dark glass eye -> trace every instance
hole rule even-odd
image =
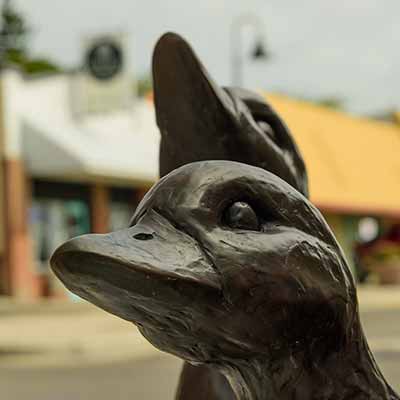
[[[269,136],[272,140],[276,141],[277,138],[276,137],[275,133],[270,125],[266,122],[261,120],[258,120],[256,121],[258,125],[265,134]]]
[[[236,229],[254,230],[257,231],[259,230],[259,223],[258,218],[256,214],[250,205],[244,202],[236,202],[226,209],[224,217],[225,221],[231,228]]]

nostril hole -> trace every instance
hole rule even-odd
[[[138,240],[142,240],[144,241],[153,239],[153,234],[143,233],[139,233],[134,235],[133,234],[133,238]]]

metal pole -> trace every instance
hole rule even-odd
[[[231,80],[232,85],[238,87],[242,86],[243,82],[243,65],[244,63],[242,51],[242,30],[247,24],[253,27],[257,30],[257,34],[261,37],[263,36],[263,23],[261,19],[255,15],[249,14],[245,15],[241,15],[232,21],[230,32],[231,52],[231,70],[232,76]]]
[[[231,34],[231,58],[232,86],[242,87],[242,73],[243,67],[242,54],[241,25],[234,22],[232,25]]]

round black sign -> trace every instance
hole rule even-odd
[[[94,77],[100,80],[107,80],[113,77],[121,70],[123,62],[122,50],[115,42],[109,41],[103,41],[97,43],[88,51],[87,60],[88,69]]]

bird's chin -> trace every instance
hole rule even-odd
[[[144,324],[138,326],[140,333],[155,347],[159,350],[175,356],[194,365],[206,364],[212,362],[210,357],[205,349],[200,347],[197,339],[182,334],[171,327],[161,326],[156,327]]]

